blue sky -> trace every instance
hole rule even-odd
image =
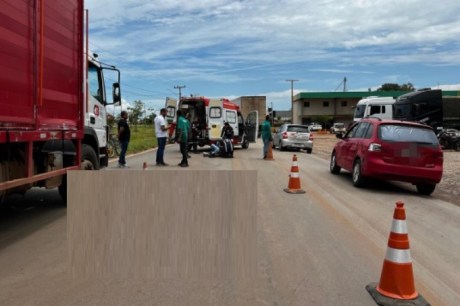
[[[122,1],[86,0],[85,5],[90,13],[90,49],[99,54],[102,61],[116,65],[122,72],[122,94],[126,104],[140,98],[150,108],[161,109],[167,96],[177,98],[178,92],[173,86],[184,85],[183,96],[192,94],[218,98],[234,98],[247,95],[266,95],[268,103],[273,103],[274,109],[285,110],[290,109],[290,79],[296,79],[294,93],[305,92],[342,90],[341,81],[347,77],[347,91],[358,91],[377,88],[384,83],[412,83],[416,88],[435,87],[452,90],[460,89],[460,0],[447,0],[436,2],[425,0],[342,0],[238,0],[234,1],[216,0],[191,1],[187,0],[168,1],[126,0]]]

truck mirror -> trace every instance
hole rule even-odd
[[[117,81],[116,83],[113,83],[112,88],[113,103],[115,104],[119,103],[117,104],[121,103],[120,89],[120,85]]]

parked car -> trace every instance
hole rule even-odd
[[[335,134],[342,133],[342,134],[346,132],[346,128],[344,123],[334,123],[332,127],[330,128],[330,132],[331,134]]]
[[[283,150],[288,148],[297,150],[304,149],[310,154],[313,148],[313,136],[310,132],[309,127],[305,125],[287,124],[283,124],[276,131],[273,135],[273,147],[278,147],[279,150]]]
[[[330,170],[331,174],[338,174],[342,168],[352,173],[352,181],[355,186],[360,187],[370,178],[408,182],[415,185],[419,193],[426,195],[430,195],[442,178],[443,168],[443,153],[437,138],[431,127],[417,123],[382,119],[378,118],[370,118],[354,123],[344,136],[337,134],[337,138],[343,139],[335,145],[331,155]]]
[[[312,123],[308,126],[310,131],[318,131],[322,130],[322,125],[317,123]]]

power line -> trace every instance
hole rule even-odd
[[[186,88],[186,86],[184,85],[176,85],[178,86],[174,86],[174,88],[179,90],[179,102],[181,99],[181,95],[182,97],[181,93],[181,89]]]
[[[342,85],[343,83],[343,92],[346,92],[347,90],[347,79],[348,78],[344,77],[343,81],[338,85],[334,91],[337,91]]]

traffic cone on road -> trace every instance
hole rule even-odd
[[[415,289],[414,281],[407,228],[404,202],[398,201],[395,208],[391,231],[388,242],[388,246],[383,265],[380,281],[379,283],[372,283],[365,287],[377,303],[379,305],[396,305],[410,301],[410,305],[430,305]]]
[[[294,153],[293,158],[293,163],[291,169],[291,173],[289,176],[288,188],[284,189],[285,192],[290,193],[301,194],[305,193],[305,191],[301,189],[301,186],[299,174],[299,170],[297,161],[297,157]]]
[[[269,145],[266,158],[264,159],[267,160],[274,160],[273,153],[273,149],[272,151],[273,146],[273,142],[271,141],[269,144]]]
[[[147,167],[147,162],[144,162],[143,165],[143,170],[147,170],[148,166]]]

